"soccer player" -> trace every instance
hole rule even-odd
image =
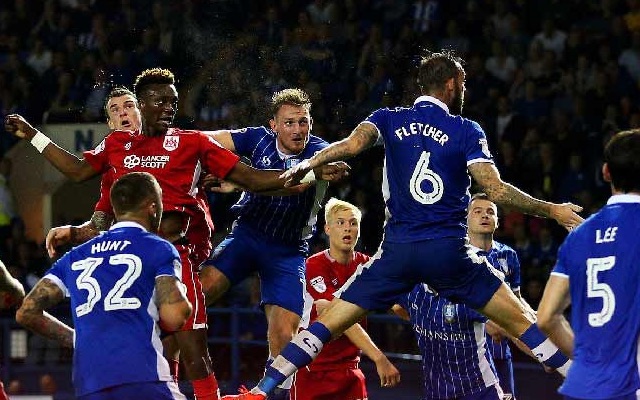
[[[12,307],[21,303],[25,294],[24,289],[21,283],[11,275],[3,263],[0,260],[0,309],[4,309]],[[0,400],[8,400],[8,396],[4,390],[4,386],[1,380],[0,383]]]
[[[147,173],[134,172],[121,177],[112,187],[111,198],[117,222],[106,232],[67,253],[55,263],[26,297],[16,316],[18,322],[34,332],[74,348],[73,378],[77,398],[82,399],[185,399],[170,375],[169,366],[163,355],[159,334],[161,328],[171,331],[178,329],[185,323],[192,311],[191,305],[185,297],[184,286],[180,281],[182,266],[178,252],[170,243],[154,234],[159,229],[162,212],[162,192],[155,178]],[[44,311],[66,298],[70,297],[75,330]]]
[[[232,286],[258,271],[261,282],[261,300],[265,310],[268,327],[269,363],[291,339],[297,331],[303,311],[304,299],[305,260],[308,255],[308,240],[315,230],[316,216],[324,198],[328,182],[320,181],[300,193],[284,196],[274,196],[244,192],[238,203],[232,207],[238,214],[233,230],[215,249],[211,258],[202,265],[200,276],[208,304],[214,302]],[[268,127],[251,127],[235,130],[216,131],[210,136],[224,147],[241,156],[247,157],[256,169],[286,169],[328,146],[324,140],[312,134],[311,100],[303,90],[290,88],[275,93],[271,100],[271,118]],[[285,398],[292,383],[288,379],[273,395],[276,399]]]
[[[574,361],[563,384],[558,391],[568,399],[596,399],[637,400],[640,387],[639,360],[640,314],[637,309],[640,302],[640,247],[638,238],[640,234],[640,129],[616,133],[604,148],[603,178],[611,185],[612,195],[605,206],[568,235],[558,252],[557,262],[545,289],[538,311],[539,325],[562,351],[571,356]],[[571,325],[562,314],[571,303]]]
[[[358,365],[361,351],[375,363],[382,387],[393,387],[400,381],[400,373],[384,354],[378,348],[363,328],[360,321],[345,331],[344,335],[325,346],[321,354],[306,368],[301,369],[296,373],[291,393],[291,400],[319,400],[326,399],[359,400],[367,398],[365,378]],[[306,262],[306,284],[307,292],[313,299],[310,317],[313,322],[333,298],[333,294],[357,271],[358,267],[370,260],[368,256],[355,250],[360,231],[361,211],[351,203],[332,198],[325,205],[325,225],[324,230],[329,240],[329,248],[308,258]]]
[[[450,399],[483,400],[505,400],[504,394],[499,381],[485,333],[486,318],[464,304],[456,304],[436,294],[425,284],[418,284],[408,295],[404,296],[399,308],[394,306],[394,313],[411,322],[421,354],[424,382],[424,400],[446,400]]]
[[[504,281],[510,288],[523,306],[533,316],[535,312],[521,295],[520,286],[520,264],[516,252],[511,247],[494,240],[493,236],[498,226],[498,212],[496,204],[490,200],[485,193],[476,193],[471,198],[467,213],[467,231],[472,250],[479,256],[485,257],[494,268],[504,275]],[[486,327],[488,336],[487,341],[500,381],[500,385],[507,397],[515,399],[515,392],[511,351],[507,338],[500,327],[489,321]]]
[[[420,62],[417,81],[422,93],[412,107],[379,109],[356,127],[349,137],[333,144],[287,172],[288,184],[296,183],[315,166],[355,156],[376,143],[385,143],[383,193],[387,209],[384,239],[379,250],[356,278],[341,288],[325,312],[306,330],[299,332],[274,361],[259,384],[248,393],[222,399],[264,399],[278,383],[312,361],[331,338],[336,337],[366,314],[367,310],[389,309],[400,295],[407,293],[418,283],[426,283],[444,297],[478,310],[533,349],[539,360],[552,368],[565,369],[569,360],[538,330],[535,319],[483,259],[474,255],[466,244],[465,216],[469,200],[470,174],[492,201],[530,214],[553,218],[566,228],[576,227],[583,219],[575,213],[582,208],[569,203],[557,204],[536,199],[502,180],[493,162],[483,129],[474,121],[461,117],[465,88],[465,73],[459,58],[449,51],[425,55]]]
[[[84,158],[80,159],[57,146],[45,135],[34,128],[19,115],[12,114],[5,118],[5,129],[27,139],[58,169],[67,176],[77,181],[87,179],[100,173],[110,173],[113,180],[130,171],[141,171],[153,173],[163,190],[164,214],[160,231],[162,236],[174,244],[180,253],[183,265],[183,279],[187,288],[187,295],[193,305],[194,312],[183,328],[164,341],[166,358],[173,360],[182,357],[187,377],[191,382],[198,400],[218,399],[218,389],[208,351],[206,309],[201,286],[190,254],[202,251],[194,246],[208,246],[209,237],[204,234],[189,232],[189,228],[194,229],[205,216],[201,201],[197,197],[198,189],[196,185],[202,170],[219,178],[223,178],[250,190],[267,190],[282,187],[282,182],[277,171],[261,171],[240,162],[238,156],[223,148],[214,140],[199,131],[188,131],[170,127],[177,110],[178,94],[174,84],[174,76],[169,70],[154,68],[142,72],[136,79],[134,91],[138,101],[143,123],[141,131],[113,131],[93,150],[84,153]],[[106,203],[96,208],[103,210],[111,209],[106,196],[102,196],[101,201]],[[173,361],[173,370],[177,370],[177,361]]]

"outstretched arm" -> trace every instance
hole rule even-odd
[[[45,135],[36,129],[20,115],[16,114],[11,114],[6,117],[4,122],[5,130],[12,133],[17,137],[29,140],[39,152],[43,154],[48,161],[57,169],[68,178],[76,182],[80,182],[88,179],[98,174],[87,161],[76,156],[63,149],[53,142]]]
[[[336,161],[346,160],[357,155],[375,144],[379,137],[379,133],[377,129],[373,124],[366,122],[362,122],[357,126],[347,138],[333,143],[316,154],[311,158],[300,163],[287,171],[282,175],[287,181],[286,185],[289,186],[297,185],[309,171],[317,167]]]
[[[74,330],[44,310],[60,302],[64,297],[62,290],[50,280],[46,278],[42,278],[25,298],[21,306],[16,313],[16,318],[17,322],[30,330],[47,338],[55,340],[67,347],[73,347],[73,342]]]
[[[49,231],[46,237],[45,244],[48,254],[52,259],[57,255],[56,248],[67,244],[74,245],[78,245],[83,243],[98,235],[102,231],[108,230],[114,219],[114,215],[100,211],[95,211],[90,220],[80,225],[76,226],[67,225],[53,228]]]
[[[557,204],[537,199],[522,191],[516,187],[502,180],[496,167],[491,163],[479,163],[472,164],[468,167],[470,174],[488,196],[490,200],[502,206],[512,207],[527,214],[554,219],[561,225],[570,230],[579,225],[584,220],[576,213],[581,211],[582,207],[569,203]]]
[[[11,275],[3,263],[0,260],[0,309],[7,308],[17,304],[21,303],[25,295],[24,289],[21,283]]]

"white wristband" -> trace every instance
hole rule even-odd
[[[301,179],[300,183],[303,184],[308,183],[312,183],[316,181],[316,177],[314,172],[315,171],[311,170]]]
[[[47,145],[51,143],[51,139],[46,136],[46,135],[39,131],[37,131],[37,132],[30,142],[36,149],[39,153],[42,153]]]

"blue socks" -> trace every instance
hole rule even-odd
[[[296,370],[311,363],[320,352],[325,344],[331,340],[331,332],[322,324],[318,322],[314,322],[308,329],[298,333],[266,369],[264,378],[258,384],[258,389],[265,393],[270,393],[289,376],[293,375]]]
[[[527,345],[532,351],[538,361],[551,368],[558,370],[562,374],[566,368],[564,368],[570,360],[562,353],[560,351],[539,329],[535,323],[534,323],[525,331],[519,339]]]

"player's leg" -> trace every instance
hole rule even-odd
[[[178,355],[183,362],[186,378],[191,382],[196,400],[219,400],[219,391],[208,349],[207,326],[207,313],[201,284],[190,257],[190,247],[185,244],[175,245],[181,257],[182,265],[182,280],[186,288],[186,294],[193,307],[193,311],[191,316],[180,331],[174,333],[171,339],[164,338],[167,345],[172,347],[165,348],[165,358],[176,359]]]
[[[284,348],[281,353],[266,370],[265,376],[249,394],[224,396],[222,400],[241,399],[261,400],[277,386],[298,369],[311,363],[327,342],[340,335],[348,328],[361,319],[367,312],[368,308],[373,309],[387,310],[394,304],[399,294],[408,292],[416,282],[410,277],[401,276],[399,272],[405,268],[412,258],[412,246],[404,246],[396,244],[390,246],[383,244],[380,251],[366,264],[360,267],[353,276],[357,277],[348,281],[336,295],[342,298],[335,297],[325,311],[309,328],[298,333]],[[394,250],[395,246],[403,249]]]
[[[458,400],[508,400],[504,396],[503,392],[501,388],[497,383],[486,388],[479,392],[463,396],[458,398]]]
[[[206,263],[201,266],[199,274],[206,300],[206,304],[210,305],[215,302],[227,292],[231,286],[231,282],[224,273],[219,270],[215,265],[204,262]]]

